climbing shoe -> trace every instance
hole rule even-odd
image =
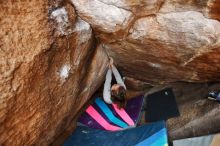
[[[208,98],[209,100],[220,101],[220,92],[212,91],[210,93],[209,91]]]

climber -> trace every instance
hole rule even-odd
[[[115,103],[120,107],[124,107],[126,104],[126,87],[123,80],[122,79],[118,71],[114,65],[113,63],[113,59],[111,57],[110,60],[109,67],[107,72],[105,81],[104,85],[103,96],[105,102],[109,104]],[[113,84],[111,87],[112,75],[112,71],[114,75],[116,80],[117,84]]]

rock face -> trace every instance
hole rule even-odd
[[[219,2],[213,0],[207,1],[184,1],[178,0],[172,1],[166,1],[154,0],[146,2],[142,1],[125,1],[121,0],[107,1],[103,0],[81,1],[77,1],[71,0],[81,18],[87,21],[93,27],[97,37],[99,38],[106,49],[109,55],[113,57],[124,74],[131,77],[149,82],[153,84],[177,81],[201,82],[214,80],[219,80],[219,71],[218,71],[220,60],[219,52],[220,48],[220,23],[218,18],[220,14],[217,10],[219,6]],[[112,9],[115,13],[111,13]],[[117,18],[113,16],[117,14]],[[123,23],[119,21],[123,19]],[[117,28],[111,27],[113,26],[117,26]],[[102,14],[99,13],[103,10]]]
[[[175,139],[180,139],[190,137],[201,136],[215,133],[219,133],[220,125],[218,124],[220,119],[220,105],[219,103],[208,100],[205,97],[207,96],[208,92],[214,90],[218,90],[220,86],[219,87],[219,83],[209,84],[194,84],[180,83],[176,83],[171,85],[177,98],[177,102],[182,116],[174,118],[168,120],[167,124],[169,132],[170,139],[174,140]]]
[[[138,0],[72,0],[68,1],[60,0],[17,1],[16,0],[0,1],[0,114],[0,145],[48,145],[60,136],[65,131],[72,131],[75,125],[75,121],[78,113],[103,81],[109,56],[113,57],[117,65],[124,75],[136,79],[152,84],[158,84],[177,81],[200,82],[220,80],[220,75],[219,71],[220,65],[220,4],[218,0],[189,0],[185,1],[179,0]]]
[[[85,20],[88,22],[92,23],[95,29],[99,29],[105,32],[109,33],[113,32],[118,31],[121,29],[122,29],[128,25],[128,22],[132,20],[133,16],[131,12],[123,9],[121,9],[115,6],[106,4],[97,0],[82,0],[80,1],[76,0],[72,0],[72,3],[74,3],[74,5],[79,15],[79,16],[83,16],[84,20]]]
[[[124,41],[113,42],[105,45],[109,53],[113,56],[117,56],[118,63],[129,77],[138,72],[140,74],[134,77],[143,80],[157,82],[163,81],[167,82],[180,80],[187,81],[204,81],[213,79],[214,75],[220,77],[215,73],[219,72],[217,70],[212,73],[207,72],[207,67],[200,67],[200,65],[206,64],[207,61],[215,62],[216,69],[219,68],[219,57],[207,60],[204,56],[210,56],[211,52],[219,53],[220,27],[220,21],[206,19],[201,13],[191,11],[193,12],[182,12],[163,14],[159,14],[156,16],[151,16],[138,19],[129,31],[129,34]],[[126,58],[128,59],[132,56],[133,60],[129,62]],[[197,61],[202,56],[204,60]],[[210,74],[210,78],[204,76]]]
[[[1,7],[0,37],[1,43],[0,56],[0,93],[0,145],[12,146],[13,145],[48,145],[66,129],[74,126],[76,117],[82,107],[93,93],[99,87],[103,80],[103,76],[106,69],[107,58],[103,52],[102,47],[96,48],[93,34],[90,25],[75,15],[69,15],[75,11],[72,6],[68,4],[64,4],[61,8],[56,9],[52,8],[51,15],[48,15],[49,6],[47,1],[41,0],[39,1],[29,1],[25,2],[19,1],[11,3],[8,1],[1,2],[0,9]],[[71,6],[71,12],[69,9]]]
[[[181,116],[172,118],[167,120],[167,125],[169,137],[170,141],[178,139],[182,139],[192,137],[196,137],[215,133],[219,133],[220,129],[219,121],[220,119],[220,103],[213,101],[211,101],[206,98],[209,91],[215,91],[220,89],[220,83],[194,83],[180,82],[170,83],[171,84],[157,86],[152,88],[146,92],[146,96],[153,93],[161,90],[165,88],[172,88],[174,95],[175,95],[179,111]]]

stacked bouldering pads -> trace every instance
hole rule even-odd
[[[95,103],[91,104],[81,116],[78,121],[78,125],[83,125],[91,128],[105,130],[111,131],[115,131],[128,128],[131,127],[135,127],[140,119],[143,102],[144,99],[142,95],[129,100],[125,108],[119,109],[115,104],[111,104],[111,105],[105,103],[102,98],[97,97],[94,102]]]
[[[162,121],[158,122],[157,122],[146,125],[119,131],[110,132],[110,131],[95,129],[83,126],[78,126],[75,132],[69,137],[64,144],[64,146],[116,146],[166,146],[168,145],[167,138],[167,132],[165,127],[165,123]]]
[[[72,146],[76,145],[85,146],[91,145],[98,146],[159,146],[168,146],[167,134],[167,130],[164,121],[153,122],[146,125],[138,126],[138,122],[139,122],[142,110],[144,99],[142,95],[129,100],[124,109],[119,109],[114,105],[109,105],[104,102],[101,98],[97,97],[94,102],[94,103],[89,106],[79,119],[77,128],[71,136],[65,141],[64,146]]]

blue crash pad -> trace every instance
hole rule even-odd
[[[161,121],[159,121],[142,126],[134,128],[127,129],[125,130],[113,132],[96,129],[89,128],[84,126],[77,126],[77,128],[74,132],[65,142],[63,146],[168,146],[167,135],[167,131],[165,127],[165,122]]]

